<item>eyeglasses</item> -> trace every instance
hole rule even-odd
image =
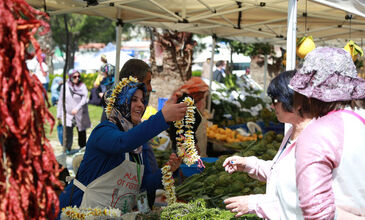
[[[274,105],[280,102],[277,98],[275,98],[271,97],[272,103]]]
[[[80,78],[80,76],[78,75],[74,76],[73,75],[72,79]]]

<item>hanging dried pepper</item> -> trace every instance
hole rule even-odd
[[[52,128],[54,124],[54,118],[48,110],[43,95],[45,91],[40,82],[35,76],[31,76],[25,62],[29,55],[26,50],[31,43],[34,48],[39,59],[42,53],[39,45],[34,36],[39,27],[44,27],[44,31],[49,30],[48,17],[45,13],[32,8],[23,0],[13,0],[9,1],[0,1],[0,121],[0,219],[55,219],[59,211],[59,202],[53,187],[62,187],[57,178],[59,171],[57,162],[51,146],[45,136],[44,123],[49,122]]]

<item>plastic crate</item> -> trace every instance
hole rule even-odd
[[[270,123],[266,126],[264,122],[260,121],[259,122],[255,122],[262,128],[262,131],[264,134],[268,132],[269,131],[273,131],[278,134],[280,133],[284,133],[284,123],[280,123],[268,122]]]
[[[204,168],[200,168],[196,165],[198,164],[196,163],[190,166],[190,167],[185,164],[181,164],[180,167],[180,168],[182,172],[184,177],[188,177],[194,174],[203,172],[204,170]],[[218,158],[212,157],[204,157],[200,159],[202,160],[204,164],[207,163],[212,163],[218,160]]]
[[[247,133],[248,129],[248,128],[246,123],[242,124],[240,124],[228,126],[228,128],[231,128],[229,129],[234,130],[240,128],[244,129]]]
[[[159,97],[158,100],[158,111],[160,111],[163,107],[165,103],[168,99],[169,98],[165,98]]]
[[[284,133],[284,123],[279,123],[269,122],[268,126],[266,126],[264,122],[260,121],[254,123],[256,123],[259,125],[262,130],[263,135],[269,131],[273,131],[278,134],[280,133]],[[233,130],[236,129],[241,128],[245,130],[247,132],[248,130],[246,122],[245,124],[240,124],[229,126],[227,127]]]

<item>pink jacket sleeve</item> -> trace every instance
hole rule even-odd
[[[243,172],[247,172],[249,176],[253,178],[266,183],[268,178],[271,173],[271,168],[273,164],[273,161],[275,161],[278,156],[278,153],[281,152],[287,140],[290,136],[292,132],[292,128],[290,128],[288,132],[285,135],[278,151],[273,160],[270,160],[267,161],[259,159],[258,158],[253,156],[249,157],[246,157],[246,165]]]
[[[335,216],[335,200],[332,185],[332,172],[339,164],[342,155],[343,137],[343,126],[342,122],[331,117],[326,116],[312,123],[305,129],[297,140],[296,153],[296,180],[300,204],[305,219],[333,219]]]
[[[246,167],[244,168],[244,172],[247,172],[249,176],[262,182],[266,182],[268,177],[270,173],[270,169],[272,164],[272,161],[271,160],[267,161],[256,158],[258,157],[252,156],[250,157],[246,157]]]

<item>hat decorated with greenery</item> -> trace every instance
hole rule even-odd
[[[349,100],[365,98],[365,80],[361,78],[357,77],[357,71],[351,56],[348,52],[341,48],[322,47],[318,47],[306,55],[303,65],[297,72],[291,80],[289,86],[295,91],[309,98],[315,98],[325,102],[345,101]]]

